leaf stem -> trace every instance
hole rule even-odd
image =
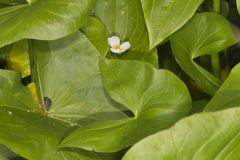
[[[224,52],[224,69],[222,69],[221,74],[222,80],[226,80],[226,79],[229,75],[230,74],[229,59],[228,49],[225,49]]]
[[[214,12],[219,14],[220,12],[221,3],[220,0],[213,0],[213,10]]]
[[[220,62],[219,54],[215,54],[211,56],[211,60],[212,72],[214,75],[220,78],[221,77],[221,73]],[[213,10],[214,12],[219,14],[220,12],[220,8],[221,4],[220,0],[213,0]]]
[[[221,77],[220,61],[219,55],[217,54],[215,54],[211,56],[211,61],[212,69],[212,73],[219,78]]]

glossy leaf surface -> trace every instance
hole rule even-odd
[[[205,108],[205,111],[217,111],[240,106],[240,97],[239,99],[240,93],[240,65],[237,65],[232,71],[228,78],[223,84]]]
[[[185,24],[194,14],[197,9],[203,1],[204,0],[141,0],[145,18],[149,34],[150,40],[150,48],[152,48],[156,46],[164,41],[171,35]]]
[[[116,119],[126,117],[117,107],[104,92],[98,64],[98,58],[100,58],[100,53],[82,33],[78,32],[70,36],[54,41],[34,41],[31,45],[31,57],[33,68],[33,80],[36,80],[39,96],[41,101],[35,102],[30,93],[21,83],[20,75],[14,72],[2,70],[0,72],[0,80],[1,84],[0,93],[0,142],[10,148],[17,153],[25,158],[37,160],[46,159],[52,160],[70,159],[97,159],[102,155],[86,151],[74,151],[71,149],[59,151],[57,146],[62,138],[75,127],[83,125],[87,123],[101,119]],[[52,104],[48,103],[49,111],[46,113],[46,102],[44,97],[48,97]]]
[[[175,75],[165,70],[158,70],[148,63],[137,61],[130,61],[113,60],[109,61],[103,61],[101,64],[101,69],[103,77],[104,85],[110,96],[117,102],[123,105],[133,112],[134,117],[126,119],[111,121],[99,121],[88,126],[75,130],[62,142],[61,147],[76,147],[88,150],[93,150],[99,152],[114,152],[125,148],[132,145],[144,137],[169,127],[181,118],[187,115],[191,106],[191,99],[186,87]]]
[[[57,139],[61,138],[66,131],[66,127],[62,123],[41,114],[38,106],[34,102],[29,92],[21,85],[20,81],[20,77],[16,72],[5,71],[1,70],[0,74],[0,78],[1,84],[5,86],[0,88],[0,112],[1,116],[0,131],[0,142],[4,144],[12,149],[17,153],[25,157],[32,159],[40,159],[44,158],[51,159],[50,157],[55,157],[56,152],[53,151],[57,144]],[[47,152],[47,154],[44,153]]]
[[[101,57],[99,52],[85,36],[82,33],[78,32],[68,37],[54,41],[39,41],[33,42],[32,46],[33,50],[31,55],[33,64],[33,71],[32,75],[35,82],[37,83],[39,96],[42,104],[44,104],[44,97],[48,97],[51,101],[51,106],[49,110],[49,114],[53,114],[53,116],[72,122],[81,121],[78,123],[84,123],[90,121],[95,121],[101,119],[107,119],[111,117],[124,117],[124,114],[118,109],[116,104],[107,96],[103,88],[98,62]]]
[[[90,13],[93,7],[95,1],[93,0],[39,0],[35,0],[28,4],[23,4],[11,6],[0,9],[0,29],[0,47],[19,40],[25,38],[45,40],[51,40],[63,37],[72,33],[79,29],[79,27],[83,24]]]
[[[173,127],[168,130],[163,131],[156,134],[148,137],[138,143],[130,149],[124,157],[123,160],[144,160],[148,159],[167,160],[214,160],[212,159],[221,160],[229,160],[238,159],[240,151],[239,143],[240,139],[239,135],[240,129],[240,118],[239,120],[240,108],[235,108],[233,109],[225,110],[220,112],[204,113],[198,114],[184,119],[179,122]]]
[[[104,25],[97,19],[92,17],[81,27],[81,30],[95,46],[99,51],[99,52],[105,56],[107,56],[106,55],[108,51],[108,37],[107,32]]]
[[[209,55],[216,54],[226,48],[238,42],[238,32],[233,32],[236,31],[233,27],[224,17],[214,13],[203,13],[199,14],[196,14],[191,21],[178,32],[171,38],[171,43],[174,54],[178,62],[181,67],[197,84],[203,91],[211,95],[213,95],[220,86],[222,81],[216,77],[194,61],[197,58],[204,55]]]

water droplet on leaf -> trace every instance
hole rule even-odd
[[[77,123],[70,123],[71,128],[72,127],[78,125]]]

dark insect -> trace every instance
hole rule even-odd
[[[45,108],[48,112],[51,107],[52,103],[52,102],[50,98],[48,97],[44,97],[44,102]]]

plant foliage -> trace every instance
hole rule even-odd
[[[239,138],[240,128],[240,97],[240,63],[239,31],[240,17],[240,0],[234,0],[0,0],[0,160],[7,160],[118,160],[237,160],[240,156]]]

